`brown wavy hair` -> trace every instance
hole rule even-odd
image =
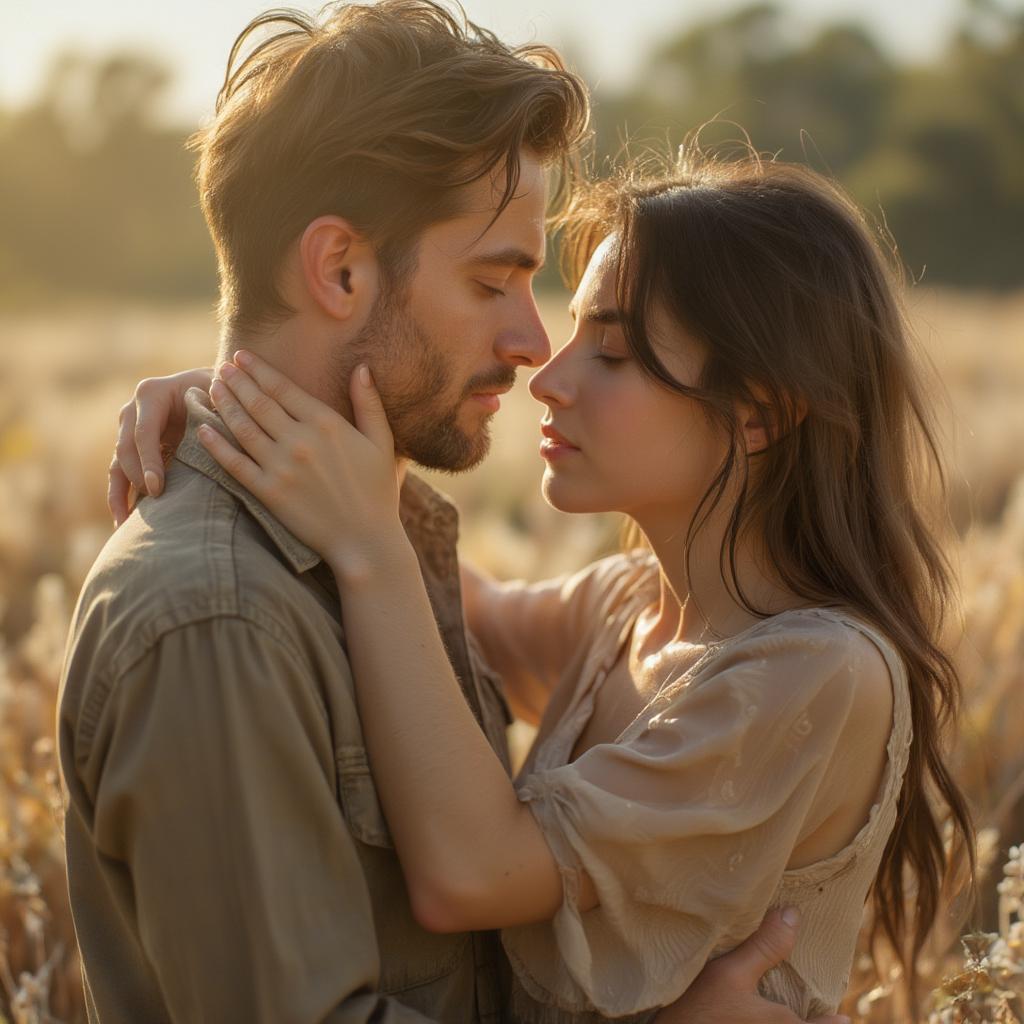
[[[749,155],[735,161],[717,160],[687,145],[676,164],[651,172],[635,167],[579,190],[564,225],[563,268],[569,281],[578,282],[595,247],[610,233],[618,235],[617,295],[629,348],[645,372],[660,385],[703,404],[707,414],[732,436],[732,446],[697,510],[687,536],[687,561],[695,538],[734,481],[738,495],[720,553],[722,571],[736,598],[751,614],[764,615],[743,594],[734,563],[738,539],[748,530],[760,530],[775,570],[789,589],[812,603],[848,607],[891,639],[906,664],[912,709],[913,739],[894,826],[873,887],[872,950],[881,935],[891,942],[913,999],[916,960],[945,897],[964,880],[973,891],[976,845],[969,807],[943,760],[943,736],[956,720],[960,698],[959,674],[940,640],[959,605],[953,571],[943,549],[945,474],[919,356],[901,306],[901,271],[885,255],[863,215],[838,186],[808,168]],[[668,372],[649,341],[647,323],[656,303],[706,347],[706,360],[697,387],[683,385]],[[737,399],[758,409],[772,433],[757,474],[750,473],[734,406]],[[943,817],[952,825],[953,843],[945,847]]]
[[[214,241],[220,270],[222,324],[248,328],[290,316],[276,278],[288,247],[314,218],[329,213],[347,218],[375,244],[384,271],[396,282],[409,264],[407,257],[424,228],[460,213],[461,188],[493,172],[505,175],[499,214],[515,193],[523,147],[559,170],[556,197],[565,197],[576,174],[578,147],[586,135],[589,110],[586,89],[552,48],[538,44],[509,48],[492,33],[468,21],[457,3],[448,8],[430,0],[382,0],[375,4],[330,4],[316,19],[294,10],[272,10],[252,20],[234,42],[212,121],[189,140],[198,155],[196,174],[202,208]]]

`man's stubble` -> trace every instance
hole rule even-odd
[[[330,370],[337,398],[334,407],[349,410],[349,383],[353,369],[363,361],[370,366],[395,439],[396,454],[427,468],[455,474],[475,467],[486,457],[490,446],[489,423],[485,418],[472,436],[458,425],[458,415],[464,401],[475,391],[489,387],[511,387],[515,378],[514,369],[507,367],[471,378],[452,400],[454,370],[444,348],[413,318],[405,288],[392,286],[381,293],[366,324],[351,344],[338,349],[335,363]]]

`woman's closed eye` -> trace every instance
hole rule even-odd
[[[629,358],[629,353],[622,341],[616,341],[615,337],[609,338],[607,332],[602,335],[597,345],[596,357],[603,363],[607,365],[625,363]]]

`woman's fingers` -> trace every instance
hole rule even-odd
[[[162,492],[164,479],[164,465],[161,448],[161,439],[167,427],[173,408],[173,401],[162,389],[162,382],[145,380],[137,386],[135,400],[135,421],[133,438],[142,476],[142,484],[136,484],[137,492],[157,496]]]
[[[111,464],[110,474],[112,477],[116,466],[134,487],[137,495],[145,495],[145,478],[142,473],[142,464],[138,457],[138,451],[135,446],[135,398],[122,405],[118,420],[118,440],[114,447],[114,460]]]
[[[225,423],[244,450],[261,466],[266,466],[272,454],[274,442],[253,419],[244,408],[228,386],[221,379],[215,379],[210,388],[210,395],[216,408]]]
[[[108,470],[108,481],[107,504],[114,521],[115,529],[119,527],[129,516],[131,509],[130,496],[131,482],[121,469],[116,454]]]
[[[233,477],[254,494],[260,496],[263,475],[260,466],[233,445],[215,429],[207,424],[198,427],[197,436],[211,456]]]
[[[368,367],[364,364],[357,367],[350,382],[350,394],[356,428],[379,449],[393,456],[394,450],[394,440],[384,408]]]
[[[271,394],[264,390],[252,376],[231,363],[224,363],[220,369],[220,375],[242,406],[267,435],[278,441],[289,428],[294,426],[296,422]]]
[[[272,398],[294,419],[309,422],[324,407],[322,403],[292,381],[285,375],[254,354],[245,350],[239,350],[234,355],[234,362],[251,376],[263,392]]]

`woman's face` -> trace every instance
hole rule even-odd
[[[542,424],[541,454],[547,463],[542,488],[548,503],[566,512],[620,511],[654,527],[659,521],[685,526],[722,462],[728,447],[724,431],[710,423],[700,402],[676,394],[649,378],[630,354],[619,318],[614,283],[619,239],[613,235],[605,239],[593,255],[570,306],[575,323],[574,334],[548,364],[534,375],[529,386],[534,397],[549,408]],[[649,318],[650,341],[668,371],[683,384],[697,384],[704,357],[702,346],[657,308]]]

